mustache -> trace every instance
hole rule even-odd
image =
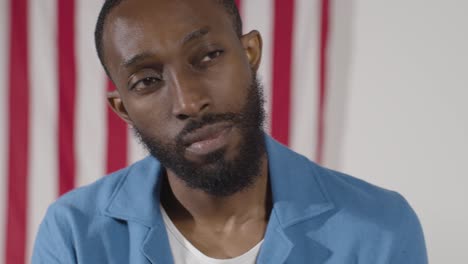
[[[196,130],[205,126],[220,122],[240,123],[242,119],[242,115],[238,113],[224,113],[220,114],[206,114],[200,118],[195,120],[190,120],[179,133],[176,137],[176,142],[180,143],[182,142],[182,138]]]

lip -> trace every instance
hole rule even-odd
[[[183,139],[183,141],[186,146],[186,150],[191,153],[197,155],[205,155],[223,147],[227,144],[228,138],[227,136],[231,130],[232,126],[231,124],[223,122],[204,126],[187,135]]]

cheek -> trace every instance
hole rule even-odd
[[[226,89],[219,97],[223,98],[222,99],[223,105],[224,105],[233,112],[239,112],[242,108],[244,105],[247,98],[247,93],[248,93],[246,84],[242,82],[231,82],[224,85],[226,85]]]
[[[241,61],[236,61],[231,63],[224,66],[219,73],[215,75],[213,79],[211,79],[210,87],[212,87],[214,98],[218,99],[214,101],[217,101],[224,106],[231,109],[238,109],[243,106],[243,102],[245,102],[251,82],[252,77],[249,68],[244,65]]]
[[[137,98],[130,98],[127,102],[127,108],[128,114],[132,121],[135,127],[149,136],[157,138],[166,140],[176,133],[177,129],[171,125],[170,118],[170,107],[167,102],[169,101],[153,95]]]

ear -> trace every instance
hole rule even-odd
[[[115,113],[127,123],[130,125],[134,125],[130,118],[122,100],[118,91],[114,89],[114,91],[107,92],[107,98],[109,105]]]
[[[257,71],[259,67],[261,61],[262,45],[262,40],[261,36],[259,32],[255,30],[252,31],[246,34],[241,37],[241,41],[247,56],[249,63],[251,66],[253,70]]]

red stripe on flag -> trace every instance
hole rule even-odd
[[[235,3],[237,7],[239,10],[240,12],[241,8],[241,0],[235,0]]]
[[[9,106],[8,171],[8,207],[6,227],[6,246],[5,263],[15,263],[20,264],[25,263],[25,259],[27,226],[27,203],[28,159],[28,149],[29,141],[28,137],[29,129],[29,98],[28,45],[28,4],[27,0],[10,0],[10,36],[9,69]]]
[[[327,69],[328,65],[327,61],[328,47],[329,34],[330,2],[329,0],[321,0],[320,37],[320,41],[319,45],[320,50],[319,59],[319,98],[317,124],[317,138],[316,161],[319,163],[321,163],[323,159],[324,139],[325,135],[325,111],[326,99],[327,77]]]
[[[292,58],[292,45],[294,17],[294,0],[289,1],[275,0],[274,13],[275,17],[274,22],[274,36],[273,67],[272,108],[271,131],[273,137],[284,144],[289,144],[290,110]]]
[[[239,14],[241,17],[241,19],[243,15],[242,8],[242,0],[235,0],[235,3],[237,7]],[[241,30],[243,33],[242,29]]]
[[[75,149],[74,145],[75,137],[75,124],[76,72],[75,49],[75,0],[57,0],[58,8],[58,65],[59,81],[58,85],[59,101],[59,140],[58,144],[59,152],[59,193],[62,194],[74,188],[75,180]]]
[[[127,165],[127,161],[128,131],[127,124],[114,113],[110,107],[108,107],[107,110],[108,130],[107,135],[107,172],[109,173],[115,171],[124,167]],[[113,81],[108,80],[107,87],[108,91],[112,91],[116,89],[112,82]]]

